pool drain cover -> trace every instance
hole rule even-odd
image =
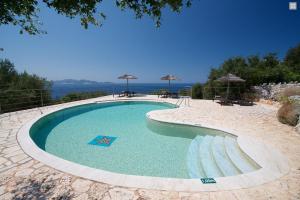
[[[201,178],[202,183],[205,184],[215,184],[216,182],[214,178]]]
[[[88,143],[88,144],[100,146],[104,147],[108,147],[113,143],[116,138],[117,137],[108,136],[104,136],[100,135],[98,136]]]

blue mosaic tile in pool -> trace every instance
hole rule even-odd
[[[88,144],[100,146],[104,147],[108,147],[113,143],[116,138],[117,137],[108,136],[104,136],[100,135],[98,136],[88,143]]]

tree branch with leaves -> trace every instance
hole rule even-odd
[[[45,31],[41,30],[42,23],[39,19],[38,15],[39,11],[39,6],[43,3],[50,9],[54,9],[57,13],[65,16],[71,18],[79,17],[82,25],[86,30],[89,25],[101,26],[106,17],[106,15],[102,12],[98,11],[103,0],[45,0],[41,1],[35,0],[0,0],[0,26],[7,25],[12,25],[20,27],[20,33],[26,32],[32,35],[46,33]],[[157,27],[161,26],[162,10],[169,7],[174,12],[180,12],[183,7],[190,7],[193,0],[116,0],[114,4],[122,10],[129,10],[133,11],[137,19],[144,17],[145,15],[151,17],[155,22]]]

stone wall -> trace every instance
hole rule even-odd
[[[290,82],[292,83],[280,83],[276,84],[272,83],[267,84],[265,83],[259,86],[254,86],[253,88],[256,92],[257,93],[259,98],[276,101],[280,98],[280,95],[283,90],[287,88],[299,87],[300,90],[300,83],[294,82]]]
[[[285,83],[271,84],[273,83],[267,84],[266,83],[259,86],[254,86],[253,88],[257,94],[260,99],[263,99],[269,101],[269,100],[272,102],[280,100],[280,97],[283,91],[288,88],[291,88],[298,87],[300,92],[300,83],[294,82],[290,82],[292,83]],[[294,110],[294,111],[298,117],[298,123],[295,128],[296,132],[298,132],[300,135],[300,106],[296,106],[296,110]],[[299,104],[300,104],[300,94],[298,95],[296,95],[288,98],[294,100],[294,103]]]

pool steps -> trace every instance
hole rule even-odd
[[[188,150],[188,155],[190,155],[191,156],[187,156],[187,166],[189,170],[189,176],[192,178],[196,178],[205,176],[205,175],[199,162],[198,150],[203,138],[203,136],[197,136],[191,143]]]
[[[222,137],[216,136],[218,137],[214,137],[211,147],[212,149],[213,156],[220,170],[224,176],[231,176],[235,175],[240,174],[240,172],[229,158],[225,149],[224,141],[224,137]]]
[[[214,177],[212,178],[227,176],[232,176],[244,173],[252,172],[258,168],[244,152],[240,148],[235,137],[230,136],[210,135],[203,136],[199,135],[192,140],[188,150],[187,159],[187,166],[189,173],[190,178],[197,178]]]
[[[223,176],[223,175],[216,163],[214,158],[212,154],[212,150],[211,147],[214,137],[215,136],[212,136],[208,135],[204,137],[201,144],[200,145],[199,150],[199,154],[201,162],[201,164],[205,173],[206,177],[218,177]]]
[[[231,137],[225,137],[224,144],[225,144],[226,152],[229,157],[235,165],[242,173],[246,173],[251,172],[257,169],[258,167],[252,162],[254,161],[250,161],[250,158],[244,153],[243,153],[238,144],[236,139]],[[245,160],[247,161],[249,162],[245,162]]]

